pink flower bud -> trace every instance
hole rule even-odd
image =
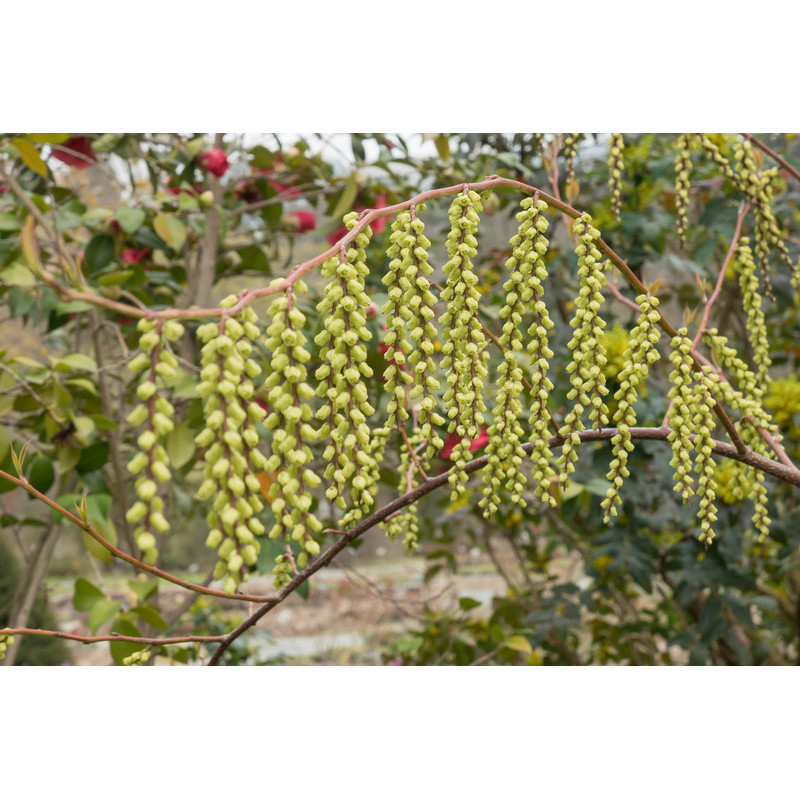
[[[61,144],[53,146],[53,157],[62,162],[77,169],[82,170],[91,167],[96,160],[96,156],[86,136],[79,136],[70,138]]]
[[[222,149],[218,148],[214,148],[202,154],[199,158],[199,162],[202,168],[208,172],[220,178],[225,175],[229,167],[229,163],[226,155]]]
[[[289,213],[285,218],[285,222],[288,228],[297,232],[302,233],[316,228],[316,218],[313,211],[305,210],[299,210]]]

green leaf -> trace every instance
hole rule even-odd
[[[532,654],[533,650],[529,641],[524,637],[520,635],[515,635],[510,637],[503,642],[504,647],[520,652],[527,655]]]
[[[38,143],[49,144],[60,144],[66,141],[70,138],[70,134],[66,133],[27,133],[27,137],[33,141]]]
[[[10,450],[10,437],[7,430],[2,426],[0,426],[0,465],[3,462]]]
[[[185,243],[187,233],[186,228],[182,222],[174,216],[162,213],[156,215],[153,226],[155,231],[166,244],[175,251],[180,251]]]
[[[145,211],[139,208],[132,208],[128,206],[123,206],[116,212],[117,219],[121,227],[126,234],[131,235],[136,232],[146,219],[146,215]]]
[[[36,279],[34,273],[27,267],[17,262],[11,265],[0,272],[0,281],[10,285],[28,287],[36,284]]]
[[[118,539],[116,529],[113,522],[109,519],[103,519],[89,515],[89,523],[93,529],[112,545],[116,546]],[[109,550],[85,531],[83,529],[81,532],[84,544],[91,555],[103,563],[110,563],[114,557]],[[91,499],[91,495],[87,501],[87,506]]]
[[[79,460],[76,466],[77,472],[82,475],[86,473],[98,470],[107,462],[109,453],[109,444],[104,441],[97,441],[82,450]]]
[[[90,372],[97,372],[97,365],[94,359],[87,355],[79,353],[72,353],[62,357],[54,365],[62,371],[79,370]]]
[[[169,626],[167,622],[162,618],[157,607],[153,605],[143,605],[131,609],[145,622],[160,630],[166,630]]]
[[[74,423],[77,435],[87,441],[96,430],[96,426],[93,420],[87,416],[83,416],[74,419]]]
[[[176,469],[179,469],[188,463],[192,458],[195,452],[196,446],[194,440],[194,435],[187,425],[179,422],[173,429],[166,438],[166,448],[170,462]]]
[[[344,188],[331,214],[334,220],[338,220],[351,210],[354,202],[357,196],[358,190],[357,174],[355,172],[350,175]]]
[[[439,133],[436,137],[434,141],[439,157],[444,161],[450,160],[451,154],[449,140],[446,134]]]
[[[89,611],[96,602],[101,599],[105,599],[105,594],[96,586],[84,578],[78,578],[75,583],[73,599],[73,605],[76,610],[81,611]]]
[[[147,580],[129,580],[127,583],[132,592],[136,595],[140,602],[142,603],[155,593],[158,587],[158,581],[155,579],[149,579]]]
[[[249,245],[238,250],[238,254],[242,260],[237,269],[240,271],[253,271],[269,273],[270,269],[270,263],[263,249],[256,245]]]
[[[112,272],[108,273],[104,275],[98,276],[97,280],[100,285],[104,287],[120,285],[126,283],[130,278],[136,274],[134,270],[122,270],[116,269]]]
[[[122,666],[123,660],[144,647],[142,643],[117,642],[111,641],[109,645],[110,652],[113,659],[116,664]],[[130,621],[123,617],[119,617],[112,625],[111,632],[127,636],[134,636],[139,637],[142,635],[139,629]]]
[[[59,230],[65,230],[79,227],[82,223],[82,217],[87,208],[78,200],[72,200],[58,209],[55,214],[56,220],[56,228]]]
[[[593,478],[586,483],[584,487],[586,491],[595,496],[605,497],[608,491],[611,487],[611,483],[605,479],[599,478]]]
[[[459,607],[464,611],[469,611],[481,605],[481,602],[473,598],[469,597],[463,597],[459,598]]]
[[[28,478],[32,486],[40,492],[45,493],[51,488],[55,479],[55,474],[52,460],[44,455],[38,454],[33,461]]]
[[[16,149],[25,166],[37,174],[43,177],[47,177],[47,167],[45,163],[42,159],[37,149],[30,141],[20,138],[15,138],[10,142]]]
[[[89,270],[89,274],[92,275],[102,270],[106,267],[113,261],[115,253],[114,243],[111,237],[106,234],[96,234],[90,241],[85,250],[85,260]]]
[[[21,223],[16,214],[9,212],[0,212],[0,231],[4,232],[20,230],[21,226]]]

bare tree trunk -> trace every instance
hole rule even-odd
[[[20,579],[12,604],[8,627],[14,628],[27,627],[36,596],[47,571],[60,531],[60,522],[52,521],[47,530],[41,538],[35,554],[29,561],[23,574]],[[22,638],[16,635],[12,644],[7,647],[5,658],[0,662],[1,666],[13,666]]]

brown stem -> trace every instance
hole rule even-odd
[[[265,602],[275,597],[243,594],[229,594],[187,581],[143,562],[118,549],[101,535],[93,529],[91,525],[65,509],[45,495],[37,490],[24,478],[20,478],[0,470],[0,478],[4,478],[21,487],[82,529],[109,551],[114,556],[135,566],[140,570],[147,572],[175,584],[198,593],[205,594],[226,599],[253,602]]]
[[[350,530],[342,533],[334,544],[288,583],[275,597],[266,602],[231,632],[223,637],[221,645],[209,661],[209,666],[216,665],[224,653],[235,640],[253,626],[264,616],[283,601],[314,574],[327,565],[354,540],[399,510],[413,503],[448,482],[449,470],[429,479],[412,490],[399,497],[360,522]],[[715,454],[746,463],[792,485],[800,486],[800,469],[779,464],[753,452],[739,453],[734,446],[712,440],[712,450]],[[666,442],[671,429],[663,426],[659,428],[630,428],[631,440],[650,440]],[[585,430],[578,434],[582,442],[610,441],[619,431],[615,428],[605,428],[601,430]],[[470,474],[483,468],[488,460],[488,456],[483,456],[466,463],[465,473]],[[559,434],[549,440],[549,448],[560,446],[564,440]],[[529,442],[522,445],[525,452],[530,453],[535,445]]]
[[[742,135],[778,163],[797,180],[800,181],[800,172],[787,161],[758,138],[748,133],[743,133]]]

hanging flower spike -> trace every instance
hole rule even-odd
[[[691,162],[690,139],[689,134],[681,134],[675,144],[678,151],[675,164],[676,181],[675,185],[676,195],[677,229],[681,245],[686,248],[686,231],[689,225],[688,216],[690,184]]]
[[[385,359],[388,363],[383,375],[386,392],[392,394],[387,409],[388,425],[399,429],[408,418],[407,401],[405,386],[413,382],[413,377],[405,367],[406,359],[411,350],[411,346],[406,337],[405,323],[412,315],[405,302],[406,294],[409,283],[404,274],[409,251],[407,235],[411,220],[411,214],[406,211],[399,214],[392,224],[392,231],[387,255],[392,259],[387,273],[382,279],[382,283],[387,287],[388,299],[381,309],[387,320],[386,330],[383,342]]]
[[[572,362],[567,366],[572,387],[567,396],[568,400],[574,400],[574,405],[567,415],[559,432],[564,441],[558,463],[561,476],[560,482],[563,489],[566,485],[569,475],[573,473],[578,456],[575,449],[580,442],[579,432],[584,430],[582,417],[585,409],[589,407],[589,419],[597,428],[608,424],[608,410],[602,398],[608,393],[603,368],[607,361],[602,341],[602,333],[606,322],[599,316],[599,309],[604,299],[602,293],[606,280],[604,269],[607,265],[600,262],[601,255],[594,242],[601,236],[588,214],[584,214],[573,224],[573,233],[577,238],[578,272],[580,283],[580,293],[575,303],[576,313],[569,325],[575,330],[567,348],[572,352]]]
[[[478,279],[474,272],[471,260],[477,253],[477,231],[482,204],[477,192],[466,189],[453,200],[449,213],[451,230],[447,238],[447,248],[450,258],[444,268],[448,280],[440,298],[447,304],[447,310],[441,320],[444,341],[441,368],[447,371],[448,388],[443,397],[451,421],[448,429],[450,433],[456,432],[462,439],[454,450],[454,465],[448,478],[452,487],[451,500],[456,501],[464,491],[467,475],[464,469],[468,459],[470,442],[477,437],[479,428],[484,424],[483,412],[487,411],[482,396],[483,382],[487,375],[485,362],[488,358],[486,342],[478,316],[480,294],[476,288]]]
[[[575,161],[577,154],[577,149],[581,134],[577,133],[569,133],[564,135],[563,144],[563,154],[566,162],[565,183],[565,192],[568,202],[573,203],[579,194],[579,187],[575,170]]]
[[[551,415],[547,404],[549,393],[554,387],[552,382],[547,376],[549,361],[554,355],[549,346],[549,336],[553,325],[543,298],[543,281],[548,277],[544,260],[549,244],[544,234],[550,226],[544,214],[548,207],[543,200],[526,199],[520,204],[530,216],[531,225],[536,231],[533,241],[534,263],[525,283],[532,293],[528,305],[533,309],[534,319],[527,332],[529,337],[527,348],[531,370],[530,442],[534,444],[530,456],[533,466],[534,492],[536,497],[554,507],[557,503],[551,491],[553,482],[557,476],[551,464],[553,454],[549,447]]]
[[[611,133],[609,141],[609,153],[608,157],[609,177],[609,187],[611,198],[612,213],[617,221],[621,220],[622,192],[622,176],[624,169],[623,153],[624,149],[624,142],[622,134],[616,133]]]
[[[764,293],[770,299],[774,299],[771,286],[769,256],[771,240],[768,222],[765,225],[765,216],[770,213],[766,198],[762,191],[762,177],[759,173],[751,144],[747,140],[737,143],[734,152],[734,158],[744,192],[753,204],[756,221],[754,232],[754,246],[755,258],[762,272],[764,283]]]
[[[717,510],[714,502],[716,495],[715,463],[711,456],[713,451],[713,441],[711,436],[715,423],[713,411],[716,401],[713,392],[713,385],[708,379],[708,373],[710,369],[707,365],[703,365],[694,395],[692,424],[696,432],[694,442],[695,454],[695,471],[698,476],[698,494],[700,501],[698,516],[701,526],[700,541],[708,545],[714,538],[713,524],[717,521]]]
[[[439,381],[435,376],[436,366],[433,360],[437,332],[434,322],[436,318],[436,298],[433,293],[429,276],[434,272],[428,261],[428,252],[431,242],[424,234],[424,223],[418,216],[425,208],[424,203],[410,208],[410,219],[405,239],[404,274],[400,280],[401,289],[405,286],[405,305],[408,310],[407,336],[414,345],[408,357],[408,365],[413,371],[413,384],[408,397],[413,401],[418,401],[417,417],[421,440],[428,443],[422,455],[426,462],[444,446],[436,426],[443,426],[446,420],[437,412],[435,394],[439,389]]]
[[[658,303],[658,298],[641,295],[636,298],[641,311],[637,324],[631,332],[624,365],[618,376],[620,387],[615,394],[618,406],[613,422],[618,431],[612,439],[612,459],[607,478],[612,483],[601,505],[605,509],[604,523],[608,524],[611,518],[617,514],[617,505],[621,504],[620,491],[624,478],[630,475],[627,465],[628,454],[634,450],[630,429],[636,422],[634,407],[639,394],[639,387],[645,383],[650,365],[660,358],[657,346],[660,337]]]
[[[399,535],[403,534],[403,544],[406,550],[410,555],[418,546],[418,537],[419,529],[417,509],[419,504],[415,501],[381,523],[389,541],[395,541]],[[401,496],[419,485],[419,472],[415,467],[408,448],[403,441],[401,445],[398,472],[400,478],[399,492]],[[425,441],[418,429],[409,438],[409,445],[415,449]]]
[[[307,363],[311,357],[305,346],[306,338],[302,330],[307,318],[296,306],[296,294],[307,291],[305,284],[299,279],[294,287],[272,301],[269,312],[272,321],[267,330],[267,348],[271,355],[265,385],[268,390],[267,399],[271,412],[264,421],[265,428],[272,431],[272,454],[266,462],[265,470],[276,475],[270,488],[269,501],[275,521],[269,533],[270,540],[280,538],[297,542],[303,550],[296,556],[296,564],[301,570],[308,562],[308,558],[320,554],[320,545],[315,537],[322,529],[322,524],[310,510],[313,500],[310,490],[318,486],[322,479],[310,468],[313,457],[308,443],[316,441],[317,434],[311,424],[313,416],[309,403],[316,395],[307,382]],[[287,573],[280,571],[275,574],[279,585],[285,578]]]
[[[327,465],[324,476],[331,483],[325,495],[341,509],[348,507],[343,494],[348,487],[357,520],[373,505],[376,484],[373,479],[374,457],[367,420],[375,411],[368,401],[368,391],[363,379],[372,377],[373,371],[367,364],[367,351],[363,343],[371,339],[364,312],[371,302],[364,289],[365,280],[369,273],[364,249],[370,240],[371,230],[368,225],[356,237],[352,246],[326,261],[322,270],[323,277],[328,279],[323,300],[316,306],[323,316],[324,329],[315,338],[323,363],[314,376],[320,381],[317,391],[324,404],[316,414],[322,424],[319,433],[320,440],[331,439],[323,455]],[[352,230],[358,223],[358,213],[352,212],[343,218],[348,230]]]
[[[129,473],[140,476],[135,481],[136,500],[126,513],[126,520],[135,527],[133,534],[145,563],[154,564],[158,556],[157,535],[168,533],[170,526],[164,514],[164,499],[158,495],[158,483],[168,484],[171,480],[168,455],[162,441],[173,430],[174,408],[167,398],[158,394],[157,380],[174,377],[179,362],[164,342],[174,343],[183,335],[184,327],[175,320],[160,321],[141,319],[136,326],[140,333],[139,346],[141,351],[128,365],[129,371],[147,373],[137,388],[137,395],[140,401],[127,416],[127,423],[137,427],[144,425],[145,429],[136,440],[139,450],[127,465]]]
[[[694,495],[691,460],[693,424],[692,373],[691,341],[687,337],[688,331],[684,326],[671,341],[670,359],[674,368],[669,377],[671,388],[667,397],[672,401],[667,418],[671,430],[667,438],[672,445],[673,456],[669,465],[674,468],[675,491],[680,493],[684,503],[688,504],[690,497]]]
[[[743,424],[739,430],[740,436],[747,447],[766,457],[772,457],[770,449],[754,426],[759,426],[769,431],[776,440],[780,441],[780,433],[763,404],[764,389],[748,366],[741,360],[735,350],[727,345],[727,339],[714,328],[705,333],[719,362],[723,365],[742,391],[737,391],[714,372],[708,372],[708,378],[725,403],[751,419],[754,424]],[[763,472],[739,461],[731,461],[729,489],[732,494],[740,499],[751,497],[755,506],[752,521],[761,542],[768,535],[771,522],[767,512],[768,495]]]
[[[549,244],[543,235],[549,225],[542,213],[548,206],[537,198],[524,198],[516,217],[520,224],[517,234],[509,240],[514,251],[506,263],[510,278],[504,285],[506,303],[499,315],[505,321],[500,342],[504,357],[498,369],[496,404],[493,410],[494,422],[488,432],[487,465],[483,472],[483,497],[480,502],[486,519],[496,512],[501,502],[501,491],[508,490],[512,503],[525,506],[522,496],[525,486],[525,478],[520,466],[526,454],[522,447],[524,432],[520,421],[522,414],[523,372],[516,355],[522,350],[522,333],[520,328],[526,309],[535,303],[538,319],[534,326],[537,331],[541,321],[541,281],[546,275],[543,258]],[[539,369],[538,382],[541,389],[548,358],[553,356],[547,347],[547,328],[545,328],[542,356],[545,365],[540,365],[537,353],[534,369]],[[541,340],[536,338],[537,345],[542,346]],[[538,408],[536,418],[541,416]]]
[[[716,165],[720,167],[725,177],[733,183],[740,191],[744,191],[742,182],[731,166],[729,161],[722,153],[717,145],[711,140],[707,134],[699,134],[695,139],[706,153]]]
[[[266,416],[266,411],[253,399],[254,389],[252,379],[261,374],[261,368],[251,356],[253,349],[252,342],[261,337],[254,310],[248,305],[237,318],[222,315],[220,321],[207,323],[197,328],[197,338],[204,343],[201,352],[201,382],[196,390],[204,400],[205,427],[195,439],[196,444],[205,450],[204,480],[197,491],[198,500],[214,500],[206,518],[210,529],[205,545],[216,550],[219,558],[213,574],[215,580],[223,580],[223,590],[230,594],[246,579],[247,567],[256,564],[259,547],[256,537],[264,534],[265,527],[255,515],[262,511],[261,486],[255,473],[266,469],[267,459],[257,448],[259,438],[254,426]],[[239,299],[231,294],[219,304],[224,309],[232,308]]]
[[[748,238],[744,237],[740,240],[737,250],[737,260],[739,265],[740,287],[744,309],[747,315],[747,330],[756,369],[756,383],[766,388],[766,383],[769,379],[768,371],[771,365],[771,361],[769,353],[769,343],[759,287],[758,279],[755,274],[755,265]]]

